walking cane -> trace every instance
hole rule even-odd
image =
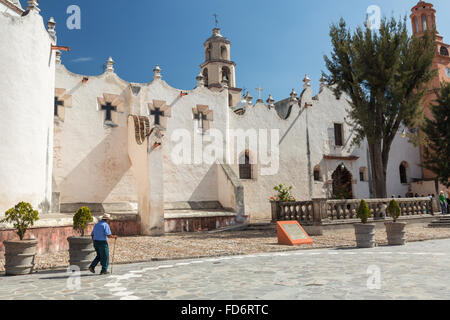
[[[115,254],[116,242],[117,238],[115,238],[114,241],[113,255],[112,258],[111,270],[111,274],[113,274],[113,270],[114,262]]]

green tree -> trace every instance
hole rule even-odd
[[[425,134],[426,147],[427,149],[424,156],[424,162],[423,166],[435,173],[438,177],[440,182],[447,187],[450,187],[450,165],[449,161],[450,157],[450,83],[443,83],[441,87],[440,93],[438,93],[436,103],[431,106],[432,118],[426,118],[422,129]]]
[[[33,209],[32,205],[24,202],[20,202],[14,207],[6,211],[4,219],[0,221],[0,223],[3,222],[12,223],[20,240],[23,240],[26,232],[28,228],[32,227],[37,220],[39,220],[38,211]]]
[[[426,91],[426,85],[436,74],[431,67],[435,52],[434,37],[432,32],[428,32],[422,37],[409,37],[405,19],[397,21],[392,17],[391,20],[383,19],[379,30],[372,30],[368,27],[358,27],[352,36],[343,19],[337,24],[333,24],[330,29],[330,34],[333,50],[330,57],[325,56],[326,66],[330,73],[327,77],[328,82],[332,87],[337,98],[341,98],[342,94],[346,94],[350,104],[348,123],[354,127],[354,138],[352,142],[359,145],[363,140],[367,138],[371,165],[374,196],[378,198],[386,198],[386,175],[391,145],[402,124],[406,126],[416,126],[421,113],[420,101]]]

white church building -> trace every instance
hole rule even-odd
[[[0,209],[2,213],[20,201],[29,202],[43,214],[58,211],[69,213],[82,204],[113,211],[127,210],[138,212],[144,234],[154,235],[173,230],[165,221],[193,217],[232,217],[227,223],[240,223],[245,221],[270,220],[271,212],[269,198],[275,194],[273,187],[280,184],[293,187],[293,193],[297,200],[343,196],[350,198],[371,198],[370,164],[367,145],[352,146],[353,130],[348,124],[349,101],[345,95],[338,100],[322,78],[319,92],[314,93],[308,75],[297,89],[286,88],[286,99],[276,102],[270,95],[267,101],[253,99],[248,93],[244,98],[238,86],[239,72],[231,56],[231,42],[216,28],[204,44],[204,60],[196,76],[197,86],[190,90],[174,88],[164,81],[164,72],[156,65],[148,83],[129,83],[115,74],[113,58],[108,59],[104,73],[97,76],[74,74],[64,66],[64,56],[56,42],[55,22],[51,18],[45,26],[36,0],[30,0],[27,8],[23,10],[17,0],[0,0],[0,96]],[[420,150],[399,132],[392,146],[387,177],[388,194],[403,197],[411,191],[410,182],[422,178]]]

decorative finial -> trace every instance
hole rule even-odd
[[[153,70],[154,76],[154,80],[159,79],[161,79],[162,78],[161,73],[161,67],[160,69],[159,65],[156,65],[154,69]]]
[[[55,60],[56,64],[61,64],[61,51],[58,50],[54,53],[56,54],[56,58]]]
[[[310,84],[311,80],[307,74],[306,74],[304,79],[303,80],[304,84],[304,88],[309,87],[312,85]]]
[[[244,98],[247,102],[248,104],[252,104],[253,97],[252,97],[248,91],[247,90],[246,96]]]
[[[113,57],[109,57],[108,61],[106,63],[106,71],[109,72],[114,72],[114,65],[115,63],[113,59],[111,58]]]
[[[40,11],[40,9],[38,7],[39,3],[38,5],[38,0],[28,0],[28,3],[27,10],[31,11],[35,11],[39,13]]]
[[[292,101],[297,101],[297,93],[296,93],[294,88],[293,88],[290,94],[291,100]]]
[[[197,87],[204,87],[204,77],[201,71],[196,78],[197,82]]]
[[[274,103],[275,101],[270,93],[269,96],[266,102],[267,102],[269,108],[273,108],[274,107]]]
[[[55,30],[56,24],[55,19],[54,21],[54,17],[50,17],[50,18],[47,23],[48,33],[53,36],[57,35],[56,34]]]
[[[327,84],[327,79],[325,75],[326,74],[323,74],[320,80],[320,89],[323,89]]]

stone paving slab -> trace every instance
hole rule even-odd
[[[114,274],[107,276],[94,275],[88,272],[69,274],[65,270],[41,272],[31,275],[16,277],[0,277],[0,299],[8,300],[25,299],[40,300],[49,299],[72,300],[135,300],[144,299],[159,300],[257,300],[264,299],[287,300],[330,299],[398,299],[402,300],[419,299],[450,299],[448,268],[450,264],[450,240],[435,240],[423,242],[412,243],[399,247],[379,247],[372,249],[329,249],[258,254],[165,262],[152,262],[114,266]]]

